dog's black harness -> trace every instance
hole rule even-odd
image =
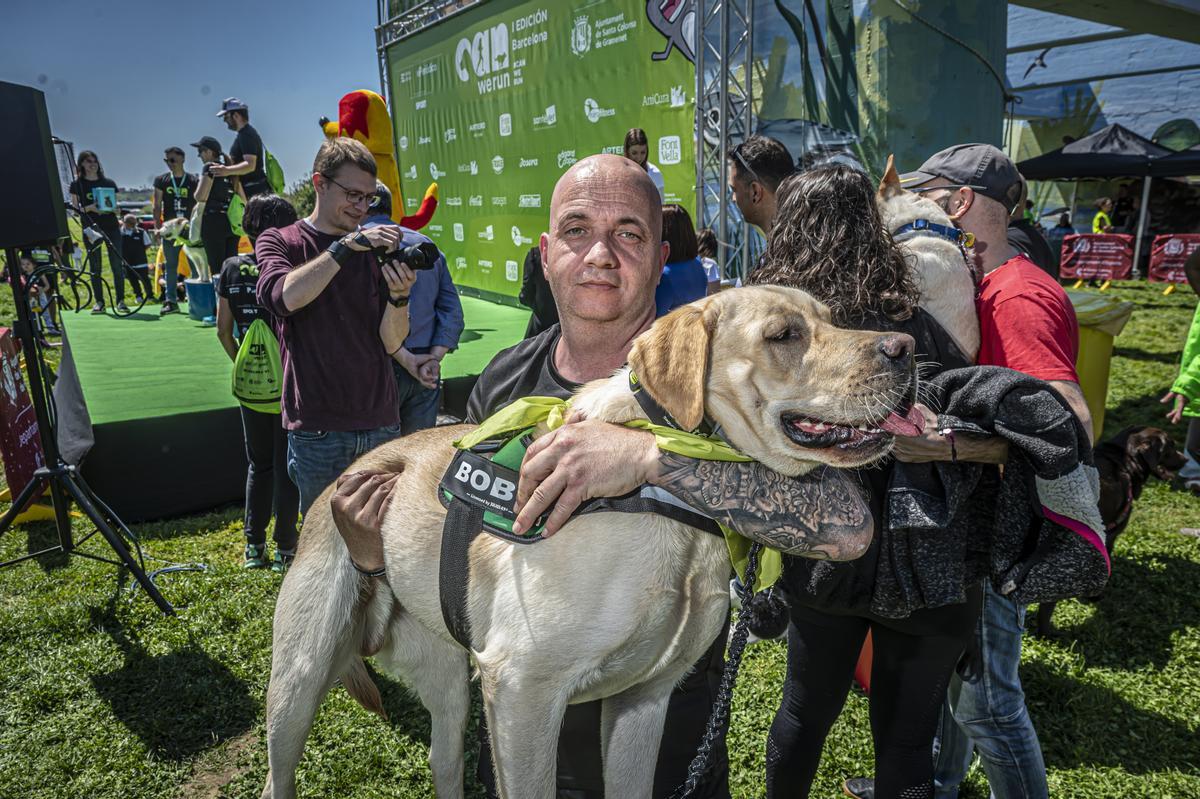
[[[532,439],[531,427],[508,437],[486,440],[471,448],[458,451],[439,484],[438,495],[447,512],[442,535],[439,572],[439,598],[444,622],[456,641],[469,650],[472,643],[467,604],[469,580],[469,547],[484,532],[515,544],[532,544],[543,540],[543,518],[529,531],[519,534],[511,529],[516,517],[515,505],[520,463]],[[717,536],[724,535],[717,523],[687,506],[667,492],[654,486],[645,486],[622,497],[592,499],[583,503],[572,516],[600,512],[653,513]],[[639,387],[634,392],[643,408],[651,405],[655,412],[647,411],[654,423],[679,429],[673,419]]]

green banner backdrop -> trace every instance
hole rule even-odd
[[[669,19],[658,6],[641,0],[593,0],[574,5],[543,0],[492,0],[392,46],[388,52],[389,80],[398,165],[408,212],[415,208],[431,180],[440,183],[440,205],[424,231],[444,250],[455,283],[501,299],[518,294],[525,255],[547,228],[551,191],[561,172],[581,158],[600,152],[621,153],[624,135],[630,127],[644,128],[649,139],[649,159],[664,173],[666,201],[682,203],[694,215],[694,67],[691,58],[691,2],[667,4],[675,12]]]

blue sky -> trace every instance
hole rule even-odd
[[[98,153],[107,174],[123,186],[148,185],[150,177],[163,171],[162,150],[171,144],[185,147],[189,172],[200,168],[194,149],[186,146],[203,135],[217,136],[227,151],[234,136],[215,115],[224,96],[237,95],[251,107],[251,120],[269,148],[281,161],[289,184],[308,172],[322,137],[316,121],[321,115],[336,117],[338,99],[349,90],[364,88],[380,91],[374,48],[375,0],[289,0],[221,0],[104,2],[100,0],[5,0],[0,41],[0,80],[35,86],[45,91],[53,134]]]

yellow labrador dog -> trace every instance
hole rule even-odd
[[[898,247],[912,260],[912,270],[920,295],[920,307],[927,311],[950,335],[963,353],[973,361],[977,358],[980,345],[979,326],[975,303],[976,278],[962,248],[950,239],[931,233],[920,233],[897,238]],[[893,156],[889,156],[885,173],[878,190],[876,201],[885,227],[894,234],[917,220],[924,220],[953,231],[954,223],[940,206],[918,194],[903,189],[894,166]]]
[[[462,649],[445,627],[439,601],[439,556],[445,512],[435,490],[453,455],[451,443],[470,428],[459,426],[423,431],[379,447],[348,470],[399,471],[383,526],[388,581],[369,584],[356,573],[330,516],[331,487],[311,506],[297,556],[278,597],[267,708],[269,768],[263,799],[296,796],[296,770],[317,706],[338,679],[361,704],[382,714],[379,694],[361,659],[368,654],[412,687],[432,716],[431,769],[438,797],[462,797],[470,657],[478,667],[501,797],[508,799],[551,799],[555,794],[556,743],[565,708],[572,703],[602,700],[602,745],[606,795],[626,799],[649,798],[669,694],[717,634],[728,611],[728,555],[724,541],[658,515],[605,513],[576,516],[554,537],[532,545],[515,545],[483,534],[470,547],[468,607],[473,650]],[[712,295],[660,319],[635,342],[628,361],[649,394],[686,428],[697,425],[705,415],[720,425],[731,445],[780,473],[798,476],[823,463],[849,467],[870,463],[886,454],[914,396],[913,340],[908,336],[842,330],[832,326],[828,309],[800,290],[755,286]],[[583,387],[572,404],[590,418],[619,423],[645,416],[630,390],[627,369]]]

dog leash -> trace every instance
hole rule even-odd
[[[738,590],[742,605],[739,611],[728,648],[728,655],[716,699],[696,754],[689,766],[686,780],[671,794],[670,799],[685,799],[691,796],[704,781],[712,767],[712,754],[717,741],[727,732],[733,688],[736,681],[749,636],[750,608],[759,562],[759,556],[764,547],[761,543],[754,542],[749,551],[743,581]]]

